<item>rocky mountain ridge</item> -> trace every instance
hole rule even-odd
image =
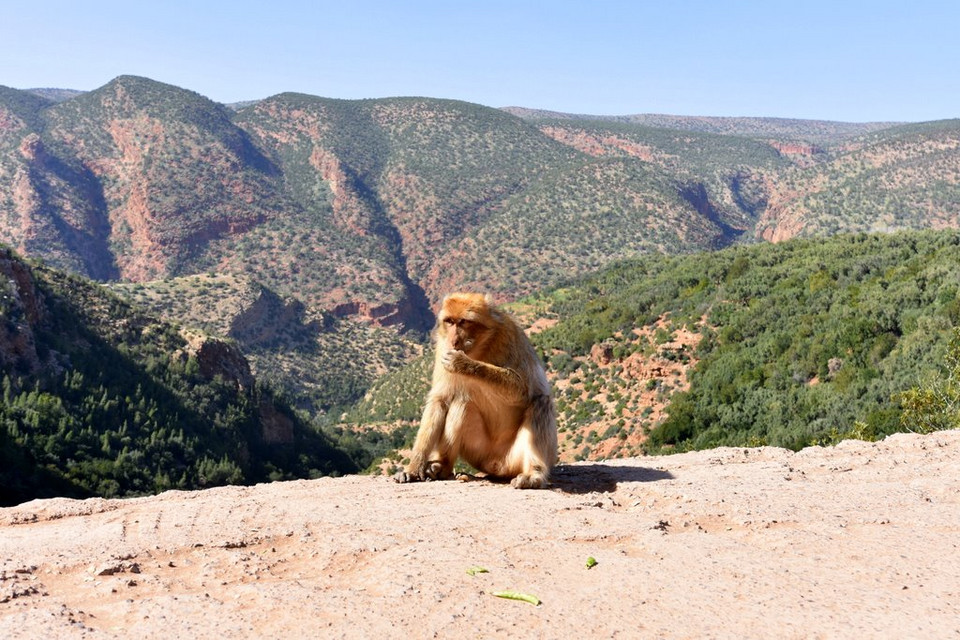
[[[591,117],[512,109],[499,110],[453,101],[413,98],[349,101],[285,93],[229,109],[191,91],[132,76],[122,76],[95,90],[79,93],[1,89],[0,94],[0,239],[25,254],[100,280],[144,281],[206,272],[246,274],[317,309],[421,329],[429,325],[430,304],[451,288],[481,288],[508,300],[629,255],[709,249],[750,238],[782,239],[791,235],[833,229],[796,205],[837,191],[834,175],[891,152],[865,152],[871,148],[912,149],[898,164],[924,163],[930,152],[945,154],[943,176],[949,186],[957,154],[949,147],[957,132],[946,125],[937,136],[868,140],[892,129],[893,123],[848,124],[765,118],[735,119],[658,116]],[[954,224],[947,197],[931,201],[932,220],[910,218],[909,227]],[[918,179],[887,164],[870,168],[886,172],[884,191],[893,193]],[[899,213],[895,209],[867,214],[866,226],[895,225]]]

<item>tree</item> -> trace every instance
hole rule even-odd
[[[908,431],[923,433],[941,430],[960,428],[960,327],[955,327],[945,360],[946,364],[945,371],[938,376],[930,377],[917,386],[897,395],[902,408],[901,419],[901,426]]]

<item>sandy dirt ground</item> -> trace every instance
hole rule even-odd
[[[0,510],[0,638],[784,638],[960,638],[960,431],[925,435],[896,435],[878,443],[851,442],[794,453],[779,449],[722,449],[671,456],[561,466],[550,490],[524,491],[485,481],[398,485],[384,477],[352,477],[184,492],[127,500],[44,500]],[[536,595],[540,606],[493,596],[502,589]],[[471,567],[484,567],[488,573],[468,574]]]

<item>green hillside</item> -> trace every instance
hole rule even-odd
[[[650,127],[632,123],[595,120],[540,120],[537,124],[545,134],[593,156],[605,158],[619,158],[647,168],[657,167],[663,175],[669,178],[672,189],[702,216],[717,225],[724,234],[723,245],[742,237],[749,238],[757,216],[764,209],[766,198],[766,182],[771,177],[796,165],[808,165],[822,156],[822,151],[804,147],[805,154],[793,155],[781,153],[772,141],[741,136]],[[668,185],[662,185],[659,190],[666,191]]]
[[[960,222],[960,120],[949,120],[894,128],[868,135],[832,152],[828,160],[813,167],[789,170],[778,175],[776,183],[770,185],[767,206],[758,223],[756,235],[770,238],[786,235],[820,236],[853,231],[884,231],[900,229],[956,228]]]
[[[538,336],[539,346],[582,355],[593,345],[667,315],[674,326],[694,326],[704,335],[695,355],[699,362],[690,374],[690,390],[672,398],[668,419],[650,434],[651,449],[663,445],[698,448],[762,443],[797,448],[854,428],[858,422],[866,434],[881,435],[901,429],[896,394],[908,390],[941,365],[952,328],[960,322],[960,234],[954,231],[848,236],[737,248],[690,257],[654,258],[621,264],[575,286],[547,296],[550,308],[562,321]]]
[[[845,140],[902,124],[894,122],[851,123],[831,121],[762,117],[736,117],[682,116],[663,114],[639,114],[616,116],[571,114],[509,106],[505,111],[531,121],[558,120],[582,123],[624,124],[652,128],[740,137],[767,138],[803,141],[824,145],[840,144]]]
[[[0,85],[0,108],[4,113],[3,120],[6,126],[2,128],[14,130],[23,127],[30,131],[37,131],[42,125],[41,111],[53,103],[48,99],[32,93]],[[3,136],[1,139],[8,145],[13,141],[12,137]]]
[[[174,319],[178,324],[232,340],[249,360],[253,372],[258,379],[284,391],[298,407],[319,413],[355,402],[379,376],[400,366],[420,350],[416,335],[399,334],[394,330],[347,318],[338,318],[308,307],[296,297],[284,297],[247,277],[239,276],[202,274],[145,283],[118,283],[109,285],[111,289],[159,317]]]
[[[802,121],[789,121],[790,126],[772,127],[762,136],[763,128],[737,127],[722,135],[706,132],[715,128],[683,130],[645,126],[629,120],[601,119],[537,119],[533,120],[548,135],[585,152],[604,157],[633,157],[661,167],[676,181],[680,193],[702,213],[730,229],[745,232],[743,238],[782,240],[796,236],[822,236],[855,231],[889,231],[901,229],[950,228],[957,227],[960,180],[960,121],[952,120],[905,125],[849,127],[839,129],[821,146],[809,142],[817,130],[830,131],[825,123],[807,123],[809,130],[804,129]]]
[[[332,100],[294,94],[280,94],[239,112],[235,121],[274,154],[283,169],[288,189],[307,210],[321,202],[330,208],[316,211],[317,223],[332,233],[323,258],[337,265],[350,265],[358,254],[366,259],[355,272],[349,267],[338,267],[339,279],[327,279],[326,288],[367,285],[361,294],[369,299],[376,294],[392,299],[390,287],[404,286],[404,295],[424,314],[429,304],[422,291],[435,301],[440,296],[439,287],[448,285],[451,274],[445,267],[450,260],[465,260],[461,244],[466,235],[483,226],[510,195],[523,190],[538,176],[568,165],[578,154],[544,136],[527,124],[496,110],[456,101],[415,98],[351,101]],[[381,275],[369,272],[379,264],[390,271]],[[343,268],[356,276],[344,283]]]
[[[242,354],[228,343],[209,339],[189,340],[182,333],[136,309],[98,285],[47,267],[25,264],[4,248],[0,253],[0,307],[3,323],[0,339],[0,505],[44,496],[119,496],[298,477],[356,472],[357,464],[296,415],[275,393],[252,378]]]

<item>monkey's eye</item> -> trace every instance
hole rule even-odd
[[[451,317],[447,317],[442,320],[443,323],[449,326],[456,324],[455,320]]]

